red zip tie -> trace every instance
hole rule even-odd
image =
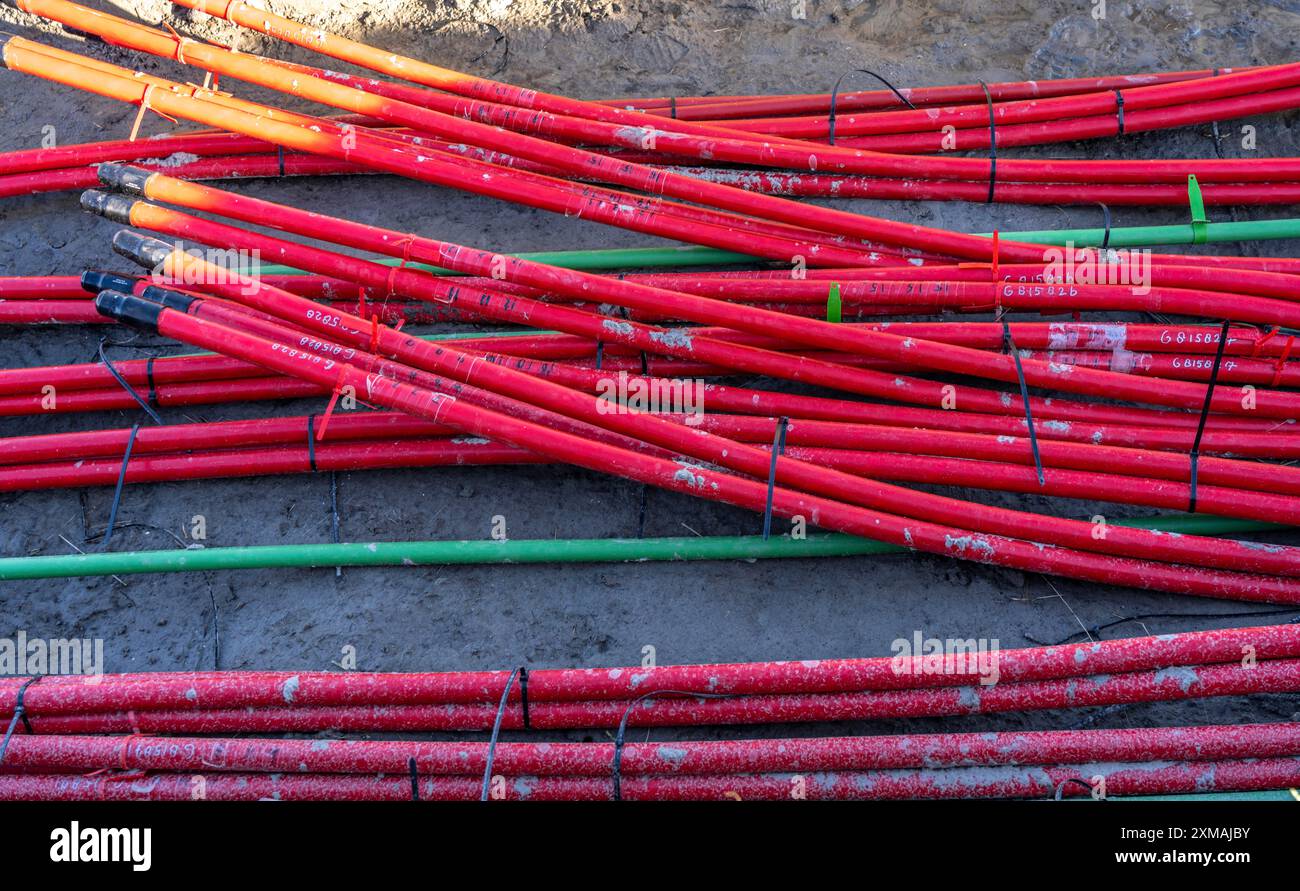
[[[316,437],[317,441],[323,440],[329,421],[336,406],[341,393],[341,381],[343,377],[343,368],[340,368],[340,372],[333,389],[331,397],[326,409],[321,419],[320,427]]]
[[[1000,319],[1003,314],[1003,310],[1001,298],[1000,275],[1000,238],[999,231],[995,229],[992,235],[992,261],[991,266],[994,289],[996,315]]]
[[[1273,326],[1265,332],[1263,336],[1254,342],[1250,355],[1251,359],[1257,357],[1263,345],[1280,331],[1280,326]]]
[[[374,354],[378,354],[379,334],[379,314],[371,314],[371,335],[368,352]]]
[[[1270,388],[1277,388],[1284,370],[1287,359],[1288,359],[1295,341],[1295,335],[1290,335],[1279,358],[1276,363],[1273,377],[1270,384]]]
[[[123,739],[123,745],[120,751],[120,757],[119,761],[121,770],[126,771],[130,769],[127,763],[127,750],[129,742],[142,736],[143,735],[137,732],[128,736]]]
[[[392,268],[387,279],[387,285],[384,303],[385,309],[394,292],[393,282],[398,271],[405,269],[410,260],[410,247],[417,236],[413,234],[406,234],[397,239],[393,244],[401,244],[403,249],[402,257],[400,263]]]

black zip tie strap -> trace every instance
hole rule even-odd
[[[1218,158],[1223,160],[1224,156],[1222,146],[1222,137],[1218,121],[1211,121],[1213,143]],[[1212,77],[1218,77],[1220,73],[1220,68],[1214,68]]]
[[[1121,89],[1115,89],[1114,92],[1116,99],[1116,110],[1118,131],[1117,135],[1121,136],[1125,135],[1124,98]]]
[[[641,376],[648,376],[648,360],[646,352],[643,349],[640,353]],[[624,320],[630,321],[630,309],[624,306],[618,308]],[[626,280],[626,273],[619,273],[618,280],[622,281]]]
[[[334,544],[340,544],[340,518],[338,504],[338,471],[330,470],[330,501],[331,523],[331,539]],[[342,572],[341,566],[336,565],[336,578],[341,578]]]
[[[337,471],[330,471],[330,478],[331,525],[332,540],[337,545],[340,541],[339,534],[340,521],[338,507],[338,494]]]
[[[0,764],[2,764],[8,748],[10,740],[16,728],[17,724],[21,721],[27,734],[31,736],[34,732],[26,713],[25,696],[27,689],[41,679],[42,675],[37,675],[26,681],[17,692],[13,714],[0,746]]]
[[[994,106],[990,90],[985,82],[979,81],[985,95],[988,109],[990,138],[989,152],[990,156],[989,186],[986,204],[992,204],[994,200],[996,180],[997,162],[996,127]]]
[[[641,486],[640,502],[638,514],[637,533],[637,539],[644,538],[648,507],[648,489],[644,482]]]
[[[1091,795],[1095,790],[1091,783],[1079,777],[1071,777],[1063,780],[1057,785],[1054,791],[1053,800],[1058,801],[1062,800],[1065,787],[1071,784],[1077,784],[1087,789]]]
[[[531,730],[530,713],[528,695],[528,672],[526,667],[521,666],[519,669],[519,676],[521,692],[522,719],[524,729]]]
[[[595,370],[601,370],[602,366],[604,349],[603,341],[597,341],[596,345]]]
[[[316,418],[316,414],[312,414],[307,417],[307,445],[310,471],[314,473],[318,471],[315,453],[315,444],[314,423]]]
[[[833,146],[835,142],[835,133],[837,112],[836,108],[838,93],[845,78],[854,73],[864,74],[874,78],[884,85],[910,109],[915,110],[915,105],[887,80],[882,76],[872,71],[864,69],[853,69],[843,73],[837,80],[831,92],[828,119],[828,143]]]
[[[107,527],[105,531],[101,549],[107,551],[114,529],[124,487],[127,470],[140,425],[136,423],[132,428],[125,449],[119,474],[111,504]]]
[[[1217,382],[1229,330],[1230,320],[1224,319],[1209,382],[1190,456],[1189,504],[1188,513],[1196,513],[1198,476],[1199,449],[1211,406],[1213,393]]]
[[[282,145],[277,146],[278,168],[278,174],[282,179],[285,175],[285,156],[284,147]]]
[[[673,95],[670,99],[670,118],[676,120],[678,116],[677,109],[677,98]]]
[[[1104,234],[1100,245],[1100,249],[1104,250],[1108,249],[1111,236],[1112,222],[1111,212],[1107,204],[1103,202],[1097,202],[1103,211],[1104,219]]]
[[[774,489],[778,458],[784,451],[789,418],[782,415],[778,420],[773,442],[767,488],[767,494],[764,514],[762,536],[765,541],[770,537]]]
[[[154,375],[154,365],[156,357],[151,356],[147,359],[146,366],[146,374],[148,389],[148,401],[150,405],[156,408],[158,407],[158,397],[156,383]]]
[[[1045,486],[1045,477],[1034,423],[1030,405],[1030,397],[1019,353],[1016,347],[1008,324],[1004,315],[1000,314],[999,318],[1002,324],[1004,349],[1012,356],[1016,370],[1025,413],[1029,438],[1037,476],[1040,486]]]
[[[488,748],[481,790],[480,801],[488,800],[496,747],[505,712],[508,704],[509,694],[516,678],[521,670],[517,668],[511,672],[501,698],[497,713],[495,717]]]
[[[637,697],[629,703],[622,716],[616,733],[614,754],[611,766],[613,797],[615,801],[622,801],[621,778],[621,763],[627,727],[633,709],[644,700],[658,696],[669,696],[708,699],[719,699],[730,698],[735,694],[698,692],[679,690],[659,690],[648,692]]]
[[[98,348],[98,355],[100,360],[120,386],[131,396],[156,424],[163,425],[162,419],[126,380],[107,357],[105,350],[107,338],[101,338]]]
[[[408,759],[408,767],[410,779],[411,793],[411,801],[420,801],[419,788],[419,781],[416,758],[412,757]]]

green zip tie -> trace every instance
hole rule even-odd
[[[830,284],[826,309],[826,318],[828,322],[839,323],[842,319],[842,302],[840,294],[840,285],[837,281]]]
[[[1191,212],[1192,244],[1205,244],[1208,240],[1208,219],[1206,214],[1203,196],[1196,176],[1193,174],[1188,176],[1188,189],[1189,205]]]

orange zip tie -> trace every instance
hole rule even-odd
[[[146,111],[152,111],[174,124],[179,123],[176,119],[151,107],[149,99],[156,86],[154,83],[146,84],[139,105],[130,133],[128,141],[132,142],[136,141]]]
[[[189,40],[178,33],[169,23],[165,21],[160,24],[176,39],[176,47],[175,60],[182,65],[187,65],[188,63],[184,56],[183,43]]]

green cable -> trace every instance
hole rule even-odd
[[[1190,223],[1172,225],[1111,228],[1108,246],[1116,248],[1140,247],[1158,245],[1185,245],[1204,243],[1300,238],[1300,219],[1229,222],[1208,222],[1194,226]],[[1000,238],[1036,244],[1059,245],[1071,242],[1080,247],[1099,246],[1105,237],[1105,229],[1101,228],[1000,232]],[[1198,229],[1204,239],[1198,242]]]
[[[477,540],[306,544],[207,548],[0,558],[0,580],[240,569],[433,565],[628,562],[830,557],[905,553],[905,548],[844,534],[819,534],[800,539],[785,537],[738,536],[608,539]],[[1199,515],[1172,515],[1112,522],[1117,525],[1179,533],[1222,535],[1287,528],[1268,524]]]
[[[626,248],[563,251],[525,252],[508,255],[536,262],[568,269],[588,271],[629,268],[675,267],[752,263],[759,259],[749,255],[696,245],[685,245],[676,247]],[[300,270],[284,265],[261,265],[258,271],[263,275],[285,275],[302,274]],[[427,264],[410,262],[405,267],[431,272],[438,275],[459,275],[463,274]],[[398,258],[386,257],[371,260],[382,265],[398,265],[403,262]]]
[[[616,269],[739,264],[761,262],[763,258],[702,246],[608,249],[519,253],[513,256],[563,268],[588,271]],[[1300,218],[1272,220],[1126,227],[1111,228],[1108,244],[1111,248],[1300,238]],[[1045,245],[1063,245],[1070,241],[1080,247],[1099,246],[1107,235],[1104,228],[1010,231],[999,233],[1002,239]],[[259,268],[262,275],[294,275],[302,272],[289,266],[267,265]],[[407,263],[407,267],[444,275],[461,274],[425,264]],[[385,265],[399,265],[399,258],[380,258],[372,261]],[[990,238],[992,233],[979,233]]]
[[[416,335],[417,338],[427,342],[469,340],[504,337],[518,337],[561,334],[562,332],[540,329],[513,329],[487,332],[460,332],[436,334]],[[219,355],[208,351],[200,351],[189,353],[179,353],[155,358],[155,364],[164,363],[173,359],[179,359]]]

